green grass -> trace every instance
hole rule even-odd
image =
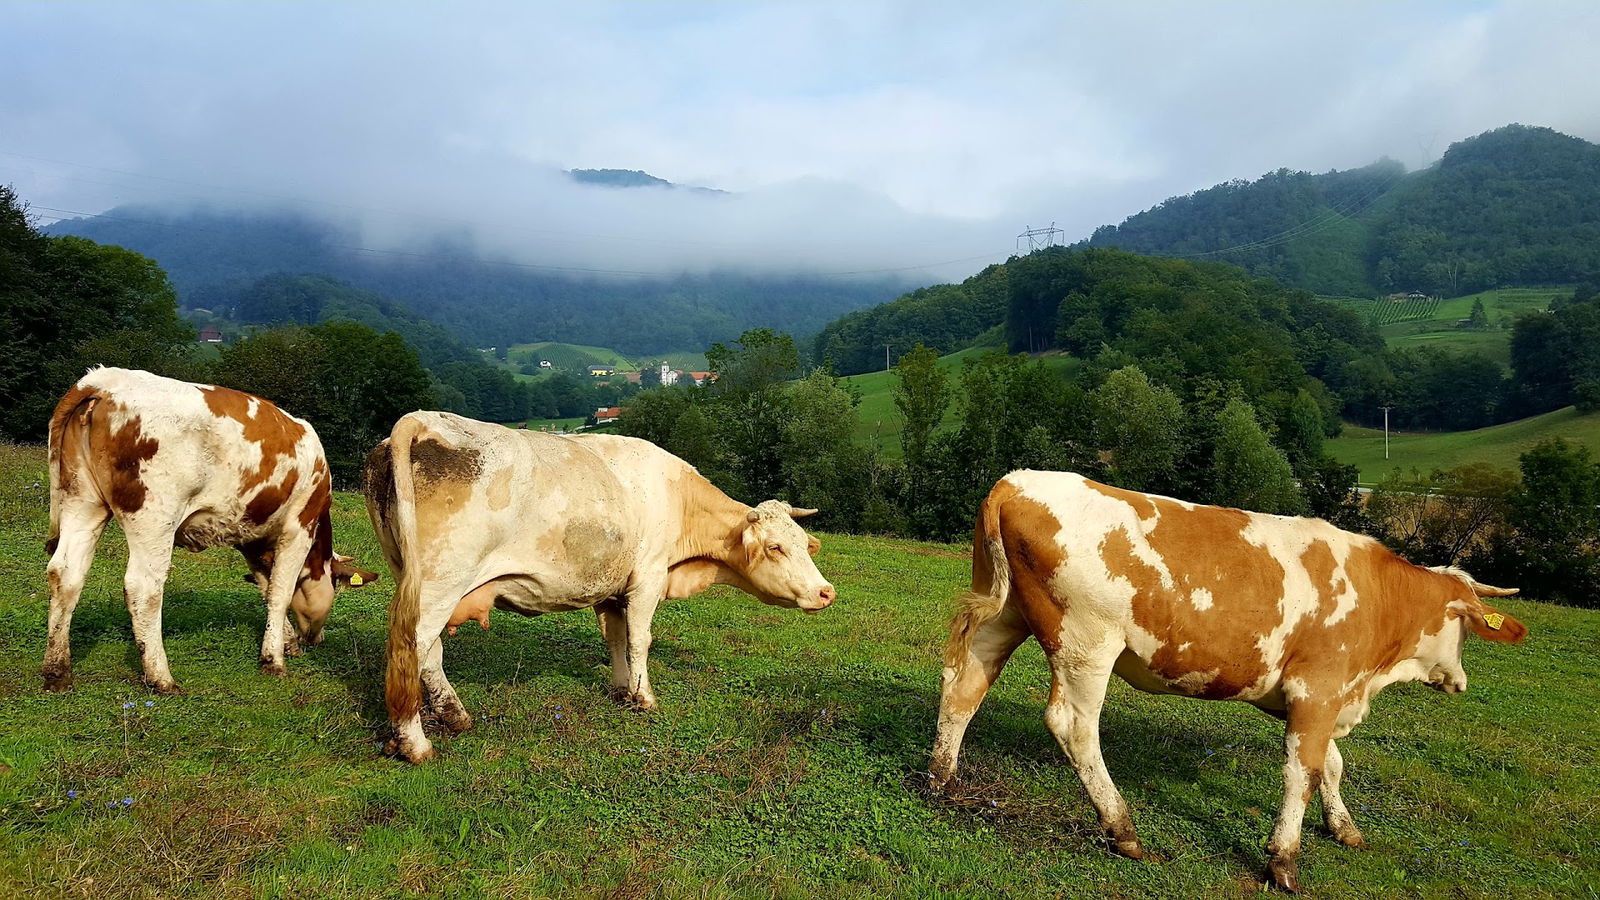
[[[508,349],[506,363],[500,363],[514,370],[533,359],[550,360],[554,369],[582,374],[590,365],[612,365],[620,372],[638,371],[642,365],[666,361],[674,368],[686,371],[705,371],[708,365],[704,353],[692,351],[676,351],[630,358],[611,348],[546,341],[514,345]]]
[[[1252,895],[1280,792],[1281,726],[1243,705],[1147,697],[1114,682],[1103,723],[1108,762],[1157,861],[1133,862],[1105,853],[1082,787],[1041,723],[1048,675],[1034,643],[1019,651],[968,732],[963,799],[930,801],[916,789],[933,733],[945,623],[968,566],[961,547],[825,534],[818,564],[840,587],[840,603],[814,618],[760,605],[725,588],[665,605],[656,620],[652,675],[663,705],[655,714],[623,710],[604,697],[608,657],[590,614],[568,613],[526,620],[497,613],[491,632],[466,629],[447,641],[447,669],[477,722],[472,731],[438,741],[439,759],[418,768],[381,757],[381,671],[389,579],[341,597],[322,646],[290,660],[285,680],[256,673],[262,613],[233,553],[177,554],[165,606],[166,647],[184,695],[152,698],[141,686],[119,583],[125,548],[111,527],[74,622],[75,691],[45,695],[38,677],[45,623],[42,454],[0,447],[0,897],[453,897],[1234,897]],[[1527,646],[1467,645],[1471,691],[1452,698],[1412,685],[1380,696],[1370,720],[1345,741],[1346,797],[1374,849],[1345,851],[1308,819],[1301,874],[1313,897],[1595,897],[1600,883],[1600,762],[1593,717],[1600,700],[1600,614],[1510,600],[1504,606],[1533,628]],[[337,546],[372,564],[379,554],[357,496],[336,497]]]
[[[1541,441],[1552,438],[1564,438],[1582,443],[1600,455],[1600,414],[1579,414],[1572,406],[1549,413],[1471,431],[1432,433],[1412,433],[1390,432],[1390,459],[1384,460],[1383,430],[1345,424],[1342,435],[1326,444],[1328,451],[1343,463],[1358,465],[1363,482],[1375,483],[1396,468],[1408,470],[1414,467],[1424,472],[1475,462],[1483,462],[1516,470],[1519,456]]]
[[[899,379],[891,370],[848,376],[843,380],[861,393],[861,402],[857,409],[856,440],[875,447],[886,457],[897,459],[903,454],[899,439],[904,422],[894,403],[893,395]],[[960,387],[957,379],[964,363],[995,351],[986,347],[974,347],[939,357],[938,365],[948,373],[953,387]],[[1059,354],[1038,357],[1050,368],[1067,375],[1080,363],[1075,358]],[[954,421],[956,404],[952,403],[945,421]]]

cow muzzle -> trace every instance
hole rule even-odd
[[[812,595],[808,601],[796,603],[798,607],[809,614],[814,614],[831,605],[837,598],[836,589],[830,584],[825,584]]]

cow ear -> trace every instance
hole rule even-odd
[[[1527,628],[1518,620],[1480,601],[1469,604],[1463,603],[1452,604],[1452,609],[1462,616],[1473,632],[1481,638],[1495,642],[1512,644],[1521,643],[1527,635]]]
[[[816,537],[808,535],[807,549],[809,554],[813,556],[820,551],[821,543]]]
[[[330,566],[335,585],[340,588],[351,587],[358,588],[377,581],[380,577],[375,573],[364,571],[350,565],[346,561],[352,557],[341,557],[336,554]]]

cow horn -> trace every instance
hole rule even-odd
[[[1503,597],[1515,595],[1519,592],[1519,588],[1503,588],[1472,581],[1471,587],[1475,595],[1479,597]]]
[[[760,514],[756,509],[752,508],[747,513],[746,517],[748,522],[757,522],[760,518]]]
[[[792,507],[787,511],[791,517],[797,519],[802,518],[816,514],[819,510],[815,508],[796,508]]]

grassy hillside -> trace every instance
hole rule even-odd
[[[845,377],[845,382],[862,393],[855,434],[858,440],[878,446],[884,455],[891,458],[899,458],[903,452],[898,439],[904,423],[894,403],[893,394],[899,378],[890,370]],[[953,382],[957,379],[964,362],[995,352],[995,348],[976,347],[939,357],[938,366],[948,372]],[[1080,363],[1074,358],[1060,353],[1040,357],[1047,366],[1065,373]],[[954,418],[953,403],[948,417]]]
[[[708,364],[703,353],[691,351],[676,351],[631,359],[623,354],[610,348],[547,341],[514,345],[508,349],[507,361],[513,369],[519,369],[525,363],[535,359],[550,360],[554,368],[582,373],[589,365],[613,365],[621,372],[638,371],[642,365],[666,361],[675,368],[687,371],[705,371]]]
[[[1525,312],[1548,308],[1552,300],[1572,294],[1572,287],[1547,288],[1505,288],[1439,301],[1403,301],[1397,304],[1386,299],[1354,298],[1329,298],[1354,310],[1365,319],[1378,324],[1379,331],[1391,348],[1434,346],[1456,351],[1479,350],[1508,365],[1511,327],[1517,316]],[[1459,327],[1457,322],[1470,316],[1474,303],[1482,299],[1492,329],[1473,332]]]
[[[1558,437],[1579,441],[1600,454],[1600,414],[1580,414],[1572,407],[1517,421],[1470,431],[1437,433],[1390,433],[1390,460],[1384,461],[1383,430],[1346,425],[1340,437],[1327,443],[1328,451],[1342,462],[1355,464],[1360,467],[1362,482],[1375,482],[1396,467],[1426,471],[1473,462],[1485,462],[1515,470],[1520,455],[1542,440]]]
[[[1242,705],[1147,697],[1114,682],[1103,721],[1108,762],[1157,861],[1131,862],[1103,851],[1093,809],[1041,720],[1049,680],[1036,644],[1018,652],[969,731],[961,800],[927,799],[918,790],[934,725],[945,622],[968,569],[963,547],[826,535],[817,563],[840,587],[840,603],[814,618],[760,605],[726,588],[666,605],[657,618],[652,666],[662,708],[652,715],[621,709],[603,695],[608,657],[590,614],[506,617],[448,639],[446,668],[478,722],[471,732],[438,742],[441,758],[417,768],[380,757],[382,653],[390,579],[343,596],[334,610],[325,644],[291,660],[285,680],[256,674],[262,611],[234,553],[178,554],[167,592],[165,642],[184,695],[153,698],[141,687],[120,588],[123,542],[112,525],[73,624],[77,688],[68,695],[44,695],[37,675],[45,624],[41,453],[0,449],[0,897],[610,897],[1255,897],[1263,843],[1280,800],[1281,725]],[[1600,760],[1591,715],[1600,702],[1600,614],[1512,600],[1503,605],[1533,629],[1525,648],[1468,642],[1469,693],[1451,698],[1414,685],[1382,694],[1369,721],[1340,743],[1347,763],[1345,794],[1373,849],[1347,852],[1308,821],[1301,876],[1315,897],[1590,897],[1600,880]],[[380,557],[357,496],[336,497],[337,545],[371,564]]]

